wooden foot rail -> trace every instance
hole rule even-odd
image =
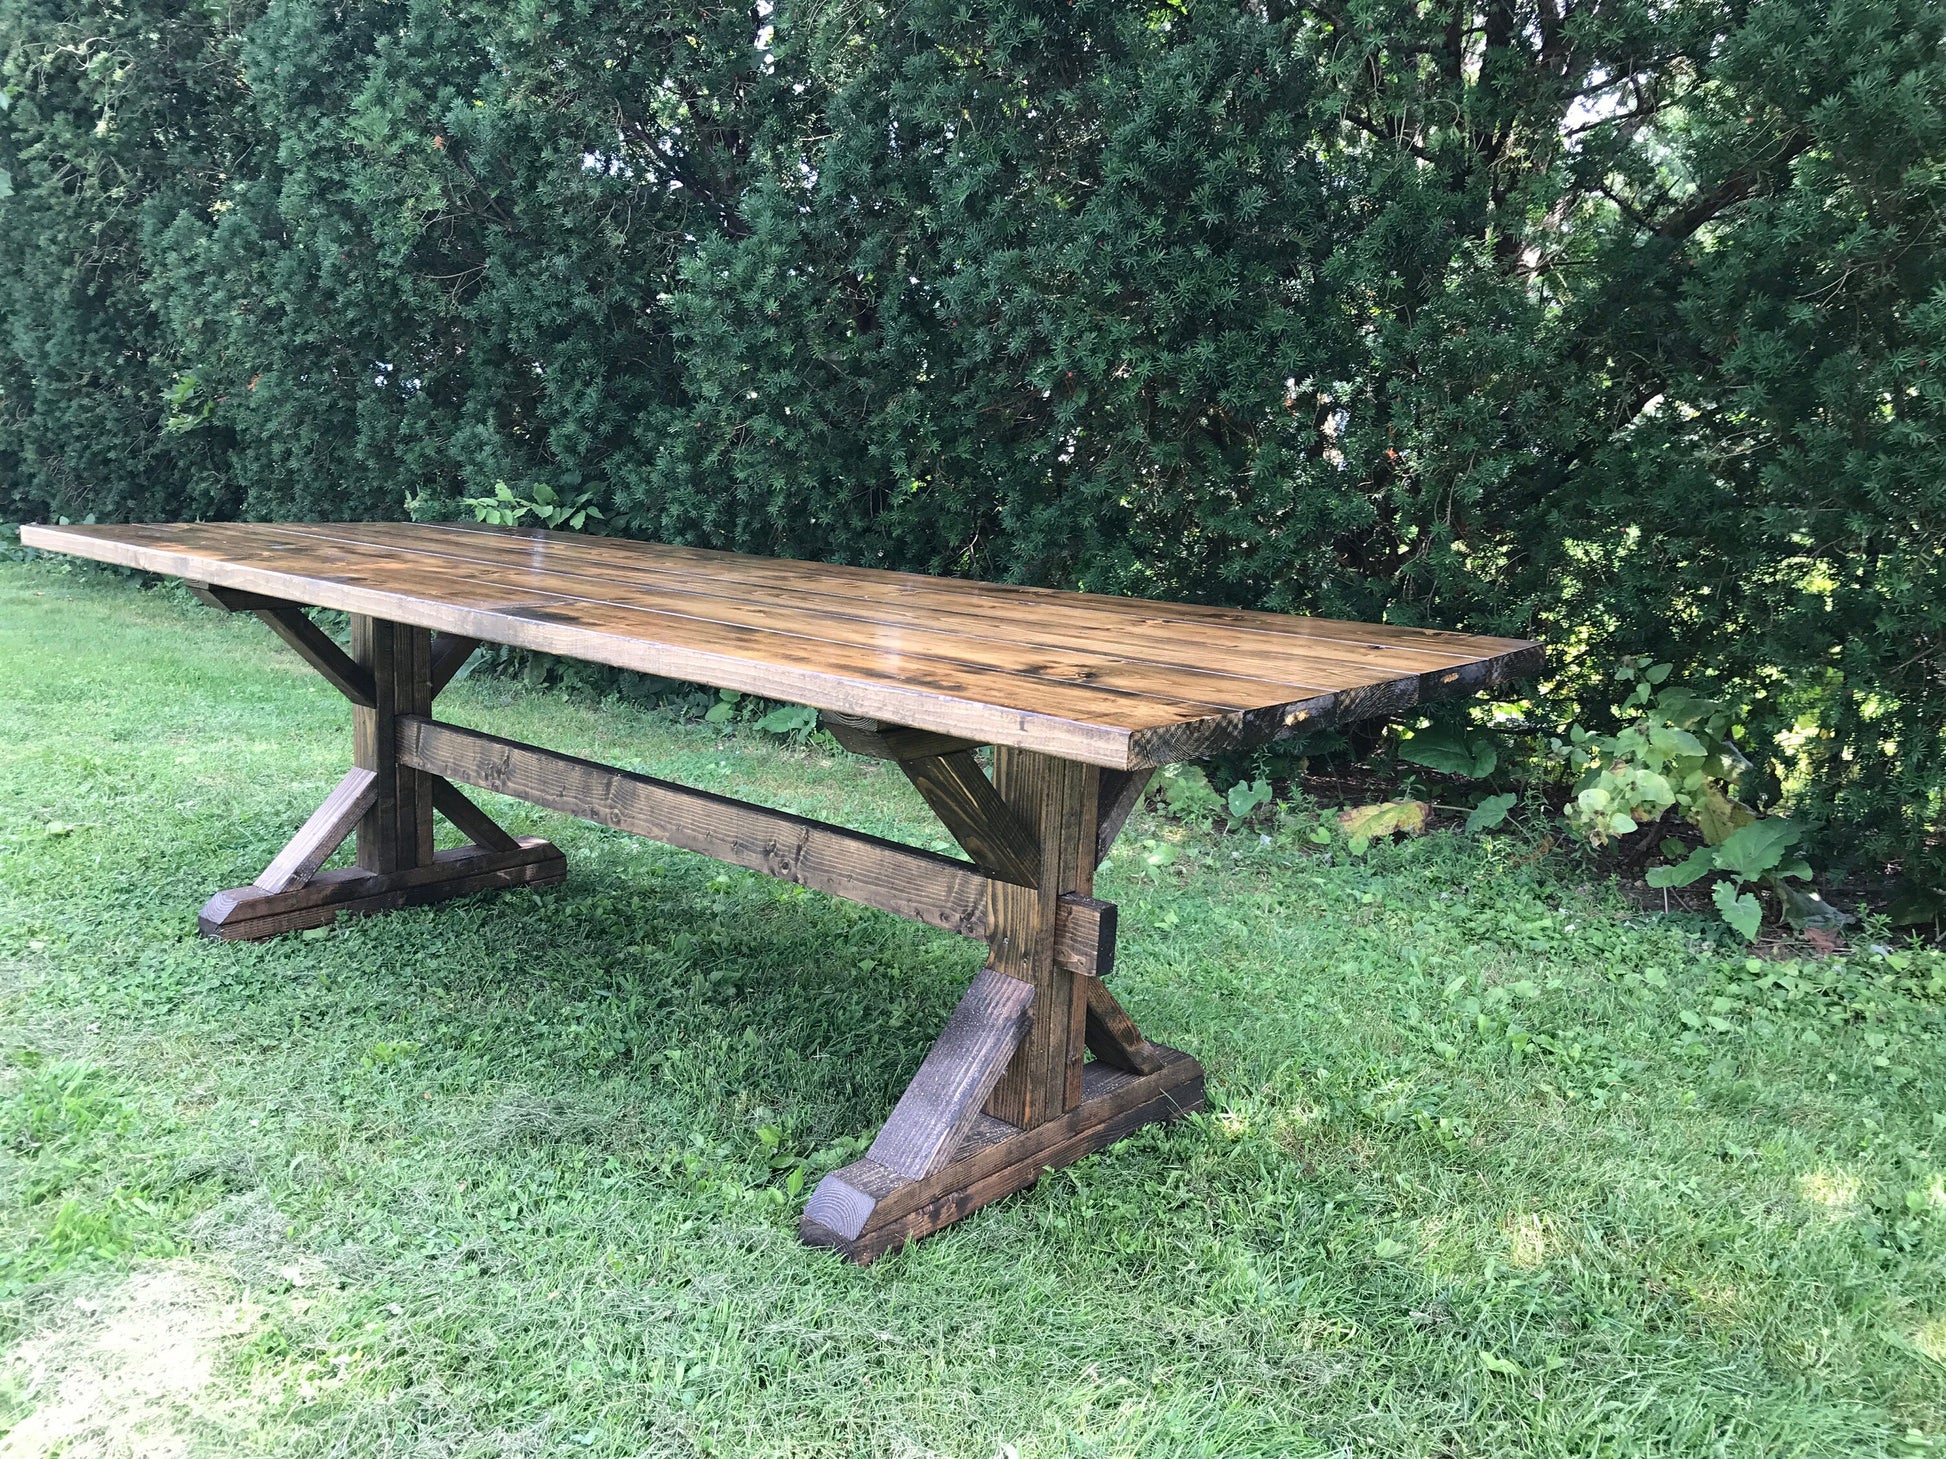
[[[1081,1098],[1075,1107],[1028,1129],[982,1114],[961,1139],[950,1161],[932,1174],[914,1180],[868,1156],[823,1178],[800,1219],[800,1237],[810,1244],[832,1248],[863,1265],[1035,1182],[1043,1171],[1063,1167],[1118,1140],[1142,1126],[1201,1110],[1204,1102],[1203,1072],[1196,1060],[1182,1052],[1157,1046],[1160,1064],[1154,1072],[1138,1076],[1095,1061],[1084,1066]]]
[[[995,879],[965,862],[852,830],[438,721],[408,715],[397,722],[397,750],[401,764],[684,849],[970,937],[988,938],[992,915],[988,905]],[[1060,900],[1056,941],[1063,965],[1080,974],[1112,968],[1116,908],[1089,896],[1073,894]]]

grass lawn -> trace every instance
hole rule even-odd
[[[1710,950],[1700,926],[1647,918],[1518,840],[1438,833],[1355,860],[1310,811],[1288,810],[1263,837],[1178,829],[1139,815],[1100,885],[1123,909],[1117,992],[1147,1032],[1206,1061],[1213,1112],[1141,1135],[864,1271],[797,1244],[795,1195],[863,1147],[981,959],[976,945],[526,806],[492,802],[511,829],[553,837],[570,857],[565,887],[504,893],[251,946],[198,940],[194,912],[211,890],[248,882],[345,768],[349,721],[340,699],[252,620],[228,621],[182,594],[40,562],[0,566],[0,1455],[1061,1455],[1906,1454],[1946,1445],[1946,1068],[1940,1035],[1946,963],[1902,952],[1790,965]],[[895,770],[473,677],[441,700],[447,718],[928,844],[940,835]],[[1174,864],[1151,866],[1139,843],[1181,836]]]

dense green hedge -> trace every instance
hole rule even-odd
[[[1946,774],[1946,229],[1946,10],[1925,0],[1528,0],[1436,7],[1393,0],[1136,5],[1124,0],[777,4],[774,11],[671,1],[0,0],[0,168],[0,514],[122,517],[447,515],[498,479],[595,492],[609,531],[781,553],[1544,636],[1561,671],[1542,716],[1601,713],[1603,666],[1644,651],[1750,698],[1768,775],[1826,830],[1825,856],[1931,866]]]

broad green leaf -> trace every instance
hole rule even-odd
[[[1697,848],[1681,861],[1673,865],[1653,867],[1646,873],[1645,880],[1649,886],[1660,888],[1681,887],[1693,884],[1711,871],[1714,863],[1713,849],[1705,846]]]
[[[1802,835],[1798,827],[1782,817],[1770,817],[1742,825],[1716,847],[1716,864],[1719,869],[1733,874],[1744,880],[1753,880],[1779,865],[1785,853]]]
[[[1512,1377],[1524,1377],[1525,1370],[1520,1364],[1510,1359],[1502,1357],[1489,1350],[1480,1350],[1479,1357],[1482,1366],[1492,1372]]]
[[[1503,793],[1486,798],[1470,812],[1464,827],[1470,833],[1478,833],[1495,828],[1504,823],[1517,798],[1514,793]]]
[[[1473,760],[1470,774],[1477,779],[1484,778],[1492,773],[1497,766],[1498,760],[1497,748],[1488,740],[1480,739],[1472,742]]]
[[[1669,726],[1655,726],[1649,732],[1650,743],[1658,751],[1672,757],[1703,757],[1706,753],[1705,747],[1697,737],[1685,730]]]
[[[815,727],[817,720],[817,711],[804,706],[785,706],[771,712],[760,719],[757,726],[762,732],[783,735]]]
[[[1248,782],[1240,781],[1229,788],[1226,797],[1227,808],[1232,819],[1242,820],[1258,807],[1267,803],[1272,799],[1272,791],[1268,779],[1261,778]]]
[[[1400,756],[1407,761],[1444,773],[1460,776],[1476,776],[1477,750],[1459,736],[1447,731],[1425,730],[1415,733],[1401,743]],[[1492,747],[1488,744],[1487,751],[1492,755]]]
[[[1719,880],[1712,889],[1712,899],[1725,921],[1747,941],[1755,941],[1761,923],[1761,908],[1755,897],[1748,894],[1737,894],[1735,883]]]
[[[1635,778],[1637,800],[1665,808],[1674,803],[1675,794],[1665,777],[1654,771],[1643,770],[1638,772]]]

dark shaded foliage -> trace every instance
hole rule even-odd
[[[0,118],[0,273],[0,513],[122,516],[447,516],[498,480],[594,492],[609,531],[795,555],[1544,636],[1559,672],[1538,717],[1603,714],[1602,669],[1630,652],[1666,658],[1710,692],[1748,699],[1763,773],[1824,831],[1825,859],[1926,865],[1936,878],[1946,715],[1946,249],[1946,12],[1921,0],[1518,0],[1437,8],[1390,0],[1243,5],[781,3],[774,12],[673,3],[149,5],[0,0],[6,111]]]

